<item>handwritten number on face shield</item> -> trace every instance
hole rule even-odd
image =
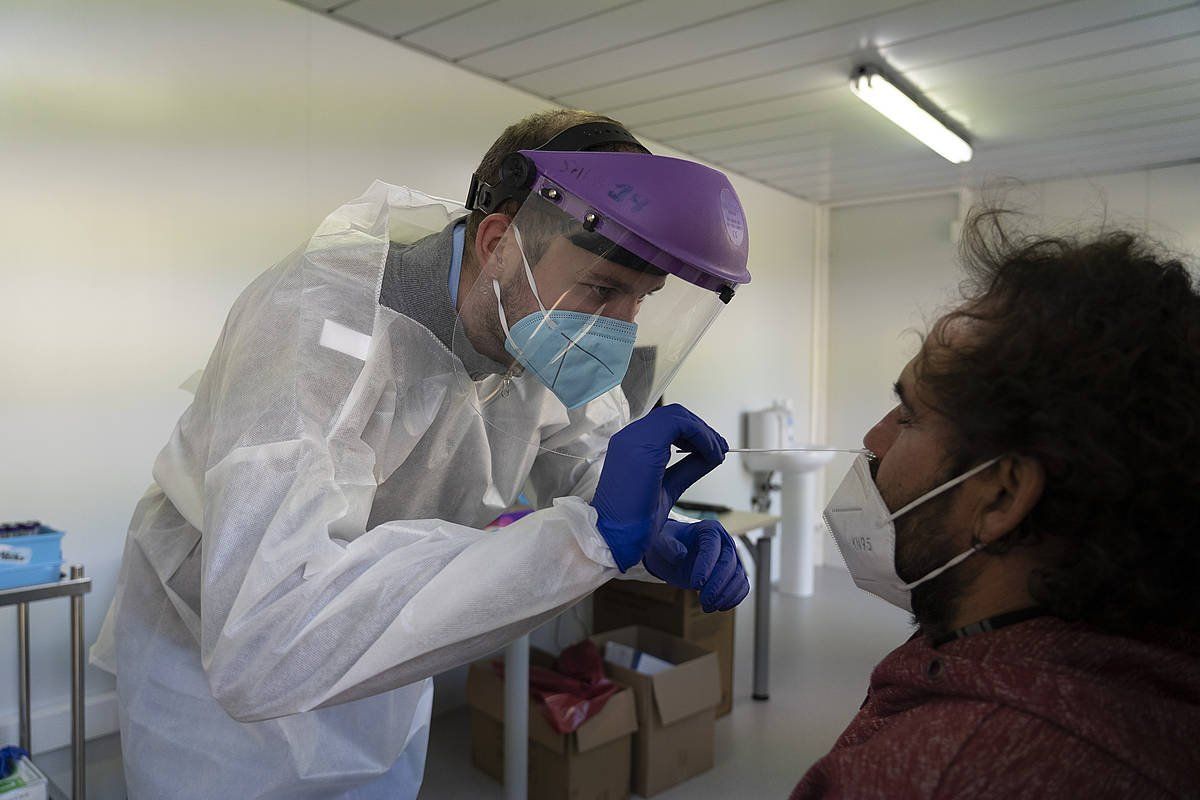
[[[649,203],[649,199],[637,194],[631,184],[621,183],[615,185],[613,189],[608,192],[608,195],[613,201],[622,202],[629,196],[632,211],[636,213],[644,209]]]

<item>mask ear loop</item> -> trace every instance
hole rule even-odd
[[[945,572],[961,563],[982,549],[985,545],[980,541],[975,541],[971,548],[955,557],[940,567],[934,570],[916,581],[900,585],[904,590],[909,591],[939,576]]]
[[[547,311],[540,298],[540,294],[530,265],[526,256],[522,237],[520,232],[516,225],[512,224],[511,226],[517,246],[521,255],[523,267],[529,284],[537,301],[540,310],[545,314]]]
[[[892,521],[920,504],[953,488],[998,462],[1003,456],[998,456],[973,468],[965,473],[918,498],[888,517],[888,521]],[[916,581],[900,585],[903,590],[909,591],[939,576],[948,570],[958,565],[982,549],[986,546],[978,537],[974,537],[971,548],[959,554],[941,566]]]
[[[541,300],[533,274],[525,253],[522,238],[519,230],[515,224],[511,224],[510,227],[513,233],[522,261],[527,280],[532,290],[539,307],[543,314],[542,321],[534,332],[534,336],[548,318],[548,314]],[[525,356],[523,349],[512,335],[502,301],[500,286],[497,279],[493,278],[491,282],[497,302],[499,320],[506,336],[506,340],[512,343],[524,360]]]
[[[500,286],[497,279],[493,278],[492,283],[493,290],[497,301],[497,305],[499,320],[506,337],[507,341],[512,343],[514,347],[518,350],[523,358],[525,354],[519,344],[511,334],[506,315],[501,299]]]
[[[885,521],[893,521],[904,514],[923,503],[953,488],[998,462],[1003,456],[998,456],[977,466],[914,500],[889,516]]]

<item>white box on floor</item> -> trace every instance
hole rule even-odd
[[[0,800],[48,800],[48,782],[46,778],[28,758],[22,758],[17,764],[17,770],[6,778],[0,780]]]

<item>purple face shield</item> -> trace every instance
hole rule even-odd
[[[486,212],[503,208],[510,221],[469,296],[490,304],[504,322],[499,342],[490,341],[482,323],[461,305],[454,350],[468,364],[473,353],[491,346],[486,355],[510,367],[498,386],[480,388],[478,410],[495,429],[521,436],[534,412],[511,399],[519,396],[545,410],[549,401],[536,391],[510,392],[517,381],[539,380],[554,392],[568,376],[574,385],[593,385],[617,407],[634,420],[652,408],[694,347],[741,284],[748,283],[748,233],[744,212],[733,187],[721,172],[686,160],[636,153],[525,150],[506,157],[497,184],[473,186],[470,206]],[[577,414],[579,396],[562,407]],[[510,200],[522,203],[515,215]]]
[[[595,232],[664,271],[696,285],[715,292],[732,291],[751,280],[747,265],[749,243],[745,215],[735,191],[725,175],[708,167],[685,160],[646,154],[579,152],[521,151],[534,170],[528,190],[556,204],[566,215],[579,221],[586,230]]]

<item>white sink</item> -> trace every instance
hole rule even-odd
[[[815,471],[829,463],[837,453],[833,452],[809,451],[792,451],[790,452],[765,452],[741,454],[744,466],[752,471],[760,472],[775,471],[796,474]]]

